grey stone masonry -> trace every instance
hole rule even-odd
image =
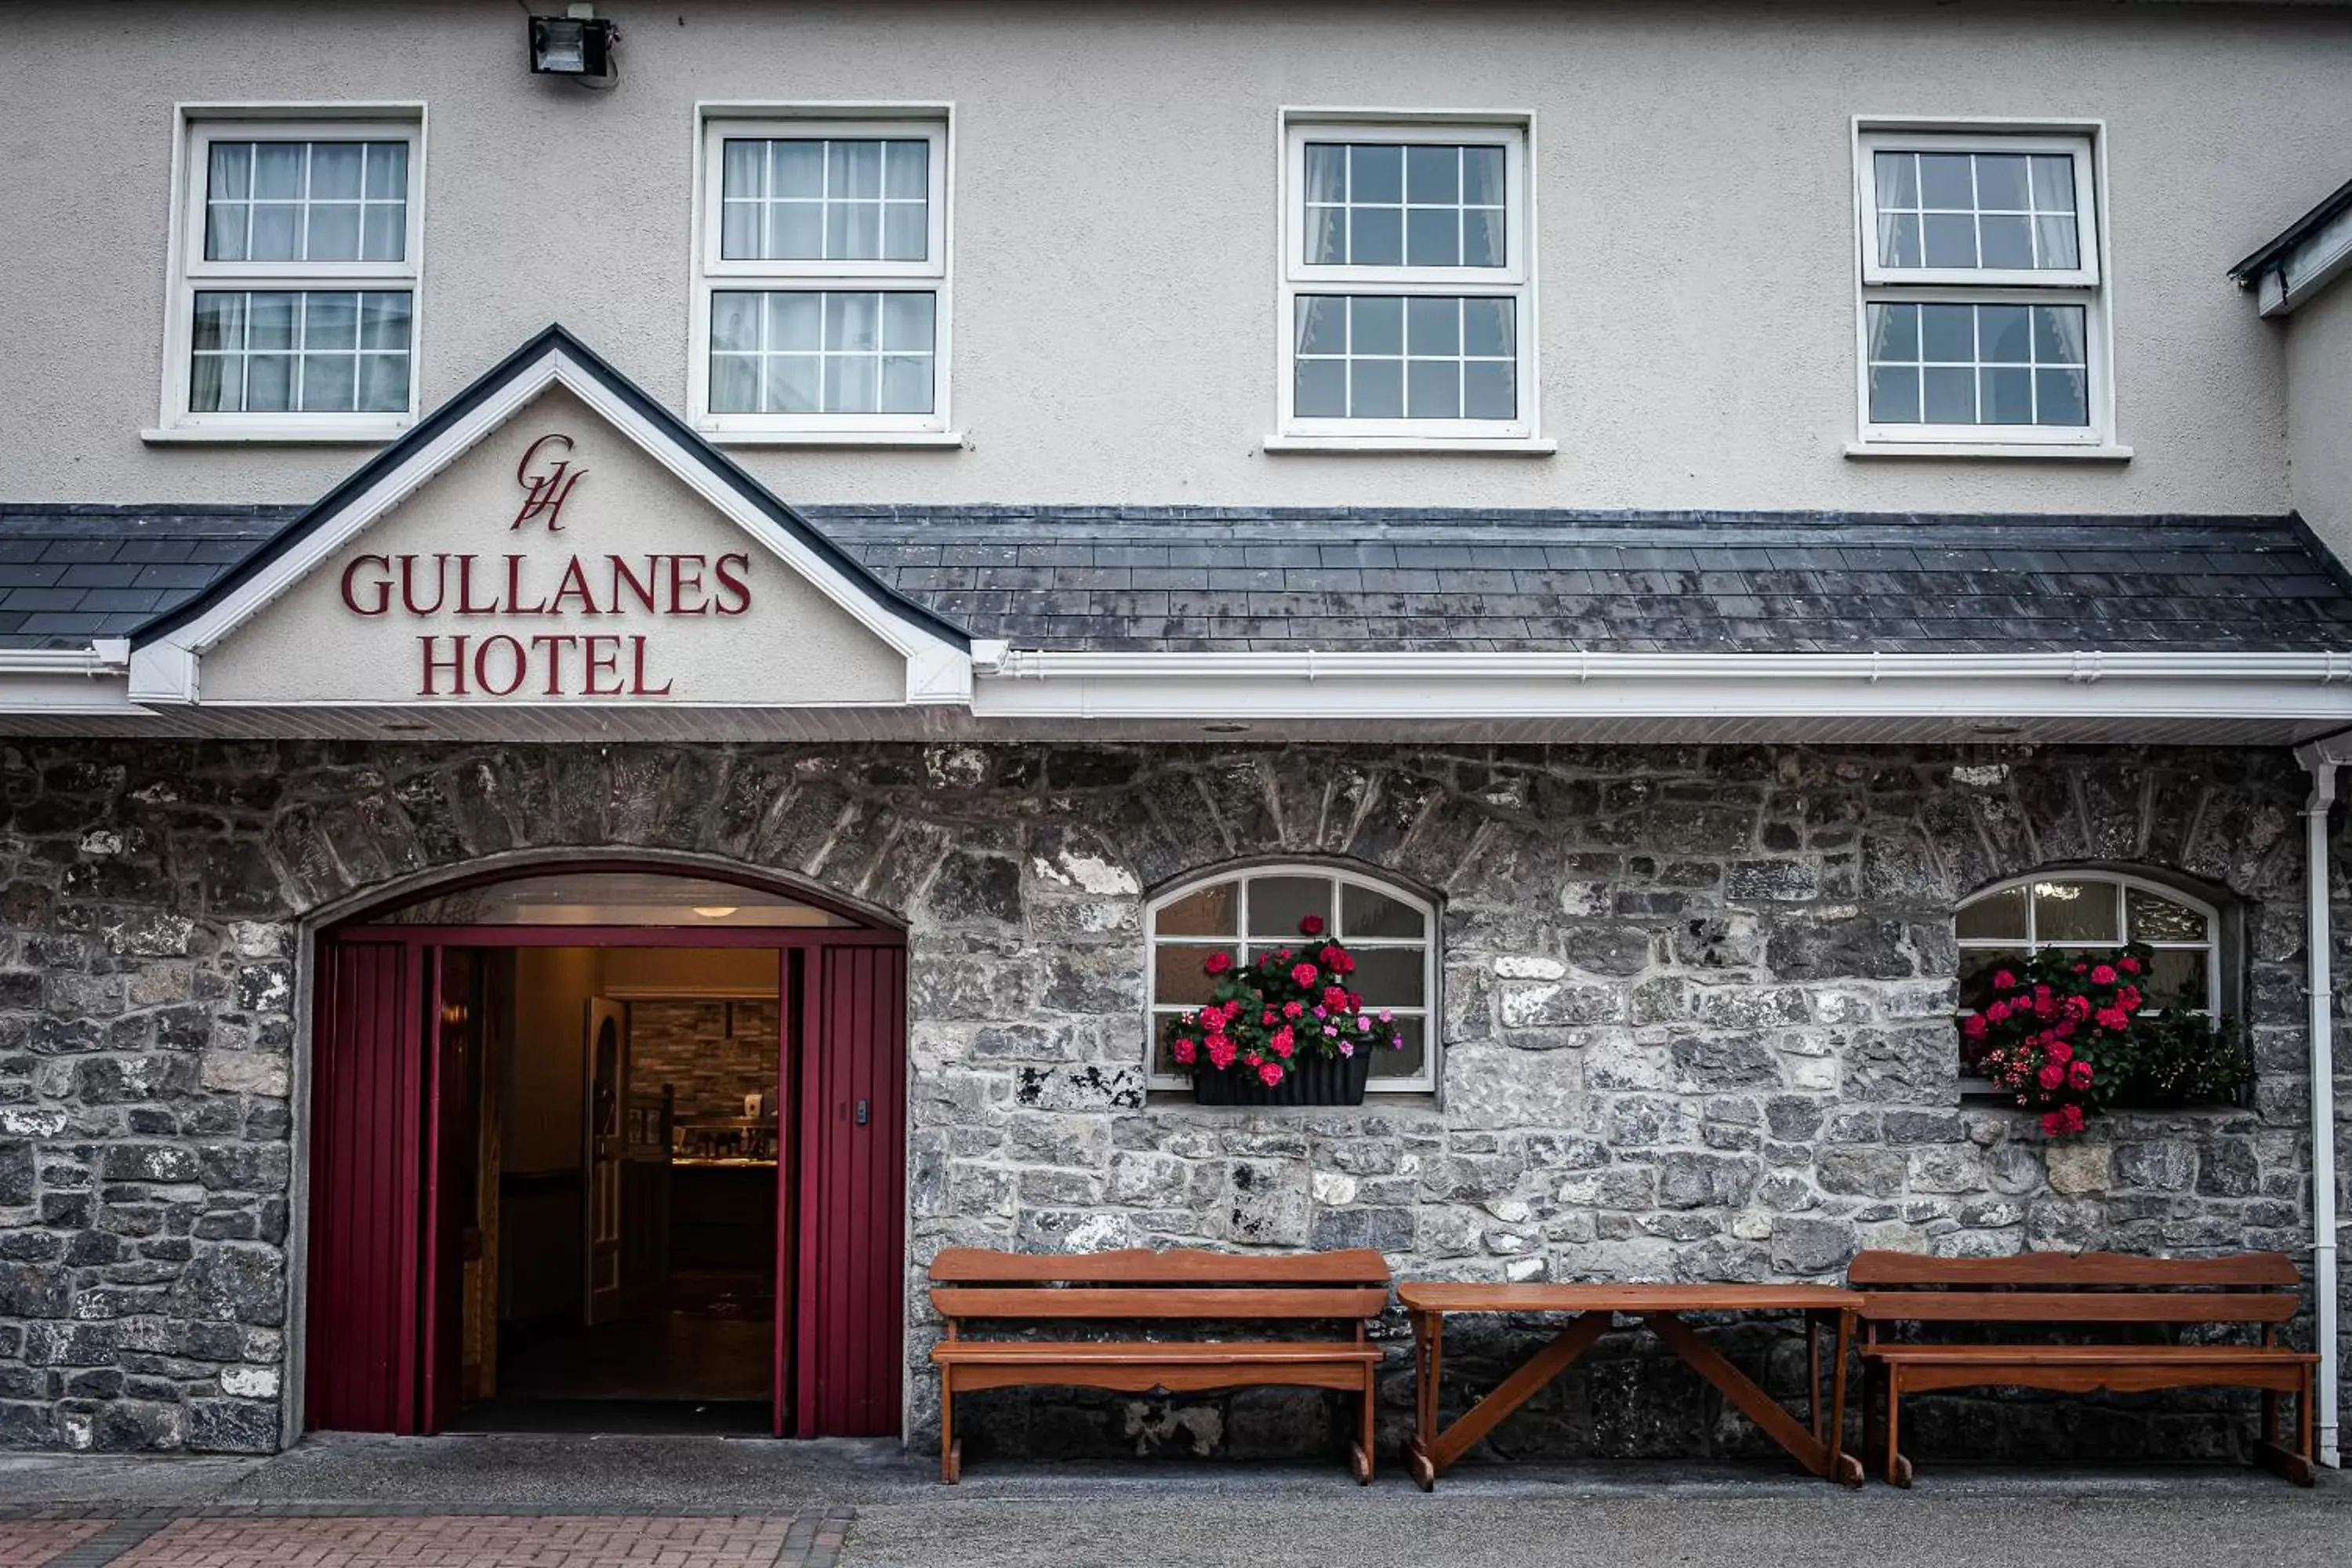
[[[940,1246],[1378,1247],[1403,1276],[1517,1279],[1836,1279],[1854,1249],[1880,1245],[1966,1254],[2097,1245],[2162,1253],[2309,1246],[2300,774],[2285,753],[2109,749],[1080,747],[466,747],[37,742],[0,750],[0,1444],[101,1448],[268,1449],[278,1442],[289,1362],[288,1256],[302,923],[446,873],[579,850],[657,852],[757,868],[902,920],[911,952],[907,1427],[919,1442],[937,1429],[922,1265]],[[1444,900],[1444,1047],[1438,1093],[1380,1099],[1359,1110],[1228,1111],[1145,1091],[1140,914],[1149,890],[1219,865],[1276,856],[1378,868]],[[2245,1108],[2108,1118],[2080,1140],[2052,1143],[2021,1113],[1962,1098],[1956,1071],[1953,903],[1977,886],[2049,864],[2126,864],[2187,879],[2232,904],[2261,1079]],[[1288,1451],[1323,1430],[1316,1397],[1257,1392],[1194,1400],[991,1394],[971,1402],[970,1442],[1028,1454]],[[1637,1335],[1621,1335],[1495,1436],[1498,1451],[1555,1454],[1747,1451],[1754,1436]],[[1982,1452],[2220,1453],[2241,1440],[2236,1401],[2167,1400],[2154,1410],[1987,1398],[1927,1402],[1918,1441]],[[1748,1324],[1721,1342],[1785,1386],[1800,1363],[1784,1332]],[[1452,1406],[1531,1331],[1500,1327],[1464,1342]],[[1385,1420],[1400,1428],[1410,1405],[1394,1362]]]

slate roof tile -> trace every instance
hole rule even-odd
[[[2352,650],[2352,581],[2292,518],[1861,515],[1300,508],[907,506],[809,507],[802,511],[887,583],[981,636],[1054,648],[1919,651],[2120,649]],[[0,504],[0,643],[62,647],[132,631],[152,614],[181,603],[266,541],[297,508]]]

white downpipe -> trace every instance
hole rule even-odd
[[[2338,755],[2335,745],[2322,742],[2297,748],[2298,758],[2312,774],[2313,787],[2305,811],[2308,903],[2306,921],[2312,1108],[2314,1276],[2316,1342],[2320,1361],[2317,1370],[2316,1440],[2321,1464],[2339,1468],[2339,1355],[2335,1077],[2333,1060],[2332,953],[2327,843],[2330,810],[2335,799]]]

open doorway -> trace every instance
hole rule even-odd
[[[461,1407],[444,1426],[452,1430],[767,1431],[778,1369],[777,1286],[780,1216],[791,1214],[791,1173],[781,1168],[782,970],[772,949],[535,947],[446,952],[444,972],[474,971],[485,1013],[470,1215],[461,1293]]]
[[[869,1434],[898,1429],[905,1140],[905,952],[900,935],[778,891],[668,873],[588,868],[445,889],[321,933],[316,975],[305,1412],[309,1429]]]

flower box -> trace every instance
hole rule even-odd
[[[1307,1057],[1295,1059],[1279,1083],[1268,1088],[1255,1072],[1238,1066],[1225,1070],[1200,1070],[1192,1075],[1195,1102],[1204,1105],[1276,1106],[1358,1106],[1363,1102],[1373,1058],[1368,1050],[1349,1058]]]

